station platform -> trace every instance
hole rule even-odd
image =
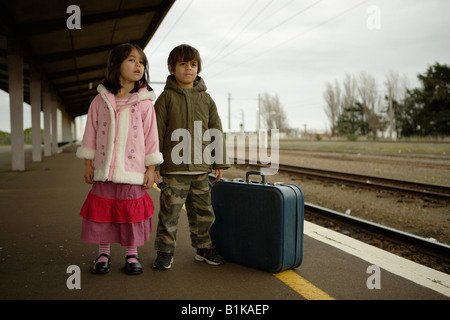
[[[195,249],[191,247],[186,215],[181,215],[175,260],[170,271],[153,270],[151,266],[156,256],[153,246],[155,233],[151,234],[151,240],[138,250],[144,269],[143,275],[129,276],[123,272],[125,248],[115,243],[111,247],[112,266],[108,275],[93,275],[90,271],[98,252],[98,246],[80,241],[81,219],[79,211],[90,188],[83,180],[84,161],[75,158],[76,145],[64,148],[59,154],[43,158],[43,162],[31,162],[31,150],[26,150],[26,172],[14,172],[10,171],[10,152],[7,147],[0,147],[0,199],[1,203],[0,226],[0,300],[175,300],[191,307],[195,301],[260,301],[265,302],[291,300],[450,300],[450,276],[385,252],[343,235],[306,222],[303,251],[303,262],[299,268],[278,274],[273,274],[230,263],[219,266],[212,266],[194,260]],[[159,189],[153,188],[148,191],[157,207],[154,220],[156,227],[159,204]],[[79,282],[73,279],[79,267]]]

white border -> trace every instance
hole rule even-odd
[[[444,273],[403,258],[396,255],[354,239],[350,237],[326,228],[319,226],[304,220],[304,234],[364,260],[378,266],[383,269],[406,279],[450,297],[450,276]]]

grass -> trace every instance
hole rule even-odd
[[[450,156],[450,142],[402,142],[380,141],[332,141],[330,140],[314,141],[294,139],[283,139],[279,141],[279,149],[290,149],[308,151],[339,152],[373,154],[391,154],[429,155],[446,157]]]

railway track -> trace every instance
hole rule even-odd
[[[384,245],[386,250],[443,272],[450,274],[450,246],[428,239],[352,216],[305,202],[305,219],[318,222],[326,227],[330,226],[330,222],[339,229],[346,230],[349,236],[355,237],[362,241],[373,244],[379,241],[388,242],[392,245]],[[324,170],[312,169],[280,164],[279,171],[321,180],[361,186],[368,188],[381,189],[403,194],[412,194],[420,197],[437,199],[446,201],[450,201],[450,188],[443,186],[438,186],[390,179],[386,179]],[[262,165],[238,162],[235,158],[235,166],[248,166],[262,169]]]
[[[342,184],[352,185],[371,189],[384,190],[401,194],[406,194],[416,196],[423,198],[427,198],[450,202],[450,187],[446,186],[413,182],[401,180],[370,176],[349,173],[303,167],[284,164],[278,164],[278,171],[323,181],[330,181]],[[245,165],[250,166],[254,166],[260,168],[265,167],[260,164],[250,164],[246,161]],[[245,161],[241,159],[234,159],[238,165]]]
[[[309,203],[305,203],[305,219],[342,232],[361,241],[374,245],[378,243],[382,243],[384,249],[393,253],[422,264],[445,273],[450,274],[450,246],[395,229],[352,216],[348,215]]]

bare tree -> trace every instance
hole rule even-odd
[[[406,75],[400,76],[397,71],[390,70],[386,76],[385,85],[388,93],[387,97],[388,101],[388,110],[389,132],[389,138],[392,138],[392,133],[396,126],[395,121],[394,112],[395,102],[400,104],[404,104],[407,96],[408,84],[408,80]]]
[[[336,79],[334,87],[331,83],[326,83],[326,90],[323,95],[327,105],[325,109],[325,112],[330,122],[330,127],[332,137],[337,133],[337,127],[338,119],[341,113],[341,92],[340,85]]]
[[[399,87],[399,77],[398,73],[393,71],[394,70],[390,70],[386,76],[386,80],[385,83],[388,93],[388,110],[389,132],[389,138],[392,139],[392,134],[394,127],[393,103],[393,101],[397,99],[398,95]]]
[[[382,106],[382,98],[375,77],[366,72],[362,72],[356,77],[347,73],[341,85],[336,80],[334,84],[330,83],[326,83],[326,89],[323,94],[326,104],[325,112],[331,124],[331,133],[335,135],[346,131],[345,126],[352,119],[356,121],[355,115],[357,114],[357,125],[357,133],[364,135],[371,133],[375,136],[379,130],[384,131],[386,124],[384,120]],[[401,84],[396,84],[394,96],[400,95],[404,100],[406,96],[406,89],[400,90],[398,88]],[[395,76],[390,76],[388,82],[393,85]],[[402,88],[406,88],[404,84]]]
[[[380,124],[380,119],[378,115],[381,104],[381,96],[378,91],[378,88],[376,80],[373,76],[365,72],[361,72],[359,79],[358,91],[364,111],[364,120],[368,123],[369,129],[375,136]]]
[[[355,77],[347,73],[344,79],[343,84],[343,90],[341,102],[342,102],[341,107],[342,112],[345,112],[345,109],[353,107],[357,101],[357,83]]]
[[[278,129],[280,132],[288,130],[289,128],[287,117],[277,94],[274,96],[270,96],[266,91],[261,98],[261,115],[266,125],[266,129]]]
[[[398,93],[399,94],[398,98],[398,102],[402,104],[404,104],[407,98],[408,94],[409,82],[408,78],[406,74],[404,74],[400,79],[400,83]]]

